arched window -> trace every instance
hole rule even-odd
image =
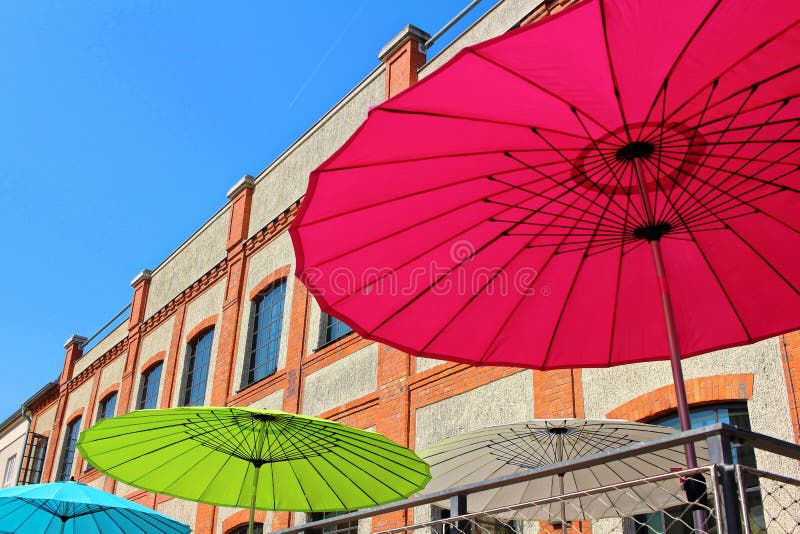
[[[64,435],[64,439],[61,453],[61,457],[57,473],[56,480],[69,480],[71,475],[76,447],[79,435],[82,418],[77,417],[67,425]]]
[[[243,388],[276,372],[281,338],[286,284],[286,280],[282,279],[258,295],[253,304],[252,319],[252,328],[248,348],[248,358],[243,377]]]
[[[227,531],[227,534],[248,534],[248,524],[244,524]],[[254,523],[254,527],[253,532],[255,534],[263,534],[263,523]]]
[[[633,518],[633,527],[628,531],[638,534],[682,533],[689,532],[687,525],[692,525],[692,512],[687,508],[675,507],[662,512],[638,515]],[[719,422],[728,424],[746,430],[751,430],[750,422],[746,403],[724,403],[690,408],[690,418],[692,429]],[[749,515],[754,524],[765,532],[762,501],[758,480],[753,477],[745,476],[745,489],[748,495]],[[732,444],[732,454],[734,463],[752,467],[756,467],[755,453],[752,447],[744,444]],[[648,421],[648,423],[680,429],[680,424],[677,412]]]
[[[354,330],[341,320],[333,316],[323,312],[320,331],[319,348],[338,339],[348,334]]]
[[[188,345],[184,370],[183,385],[179,404],[186,406],[198,406],[204,404],[206,389],[214,330],[212,328],[198,336]]]
[[[116,391],[109,394],[101,400],[98,406],[96,421],[99,421],[103,419],[113,417],[115,413],[115,410],[117,398],[117,393]]]
[[[137,406],[138,409],[151,409],[156,407],[157,403],[160,380],[162,368],[162,363],[160,362],[147,369],[142,375],[140,385],[139,396]]]

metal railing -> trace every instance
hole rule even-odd
[[[465,486],[411,498],[394,503],[282,529],[278,534],[294,534],[304,531],[329,529],[338,523],[372,520],[372,531],[388,534],[532,534],[539,532],[610,534],[712,533],[749,534],[800,532],[800,481],[797,477],[800,446],[768,436],[718,423],[664,437]],[[621,481],[578,492],[547,495],[539,499],[467,513],[470,495],[493,489],[504,488],[546,477],[589,469],[594,466],[698,442],[705,442],[710,465],[672,472],[666,466],[664,474]],[[782,466],[779,472],[736,464],[734,460],[741,447],[751,447],[763,463],[770,466]],[[688,498],[684,481],[701,478],[706,487],[703,496]],[[391,521],[383,521],[381,517],[394,517]]]

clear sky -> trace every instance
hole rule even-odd
[[[131,300],[130,280],[142,269],[155,267],[226,201],[226,190],[245,173],[256,175],[378,64],[377,51],[409,22],[433,34],[469,2],[465,0],[359,0],[247,1],[133,0],[0,2],[0,322],[0,421],[19,408],[22,402],[59,374],[64,356],[63,342],[74,333],[89,336]],[[485,0],[463,22],[445,36],[429,57],[496,1]]]

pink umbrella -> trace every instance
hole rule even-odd
[[[800,1],[776,0],[768,5],[750,0],[586,0],[554,16],[461,51],[449,63],[408,90],[373,109],[365,122],[343,147],[311,174],[308,194],[291,229],[298,260],[297,273],[327,312],[338,316],[365,337],[399,347],[412,354],[478,365],[508,365],[542,369],[609,366],[670,358],[683,429],[690,428],[680,358],[763,339],[800,327],[800,39]]]

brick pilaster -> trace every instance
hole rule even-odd
[[[133,403],[133,398],[135,394],[132,390],[135,374],[137,370],[141,340],[141,326],[144,319],[147,301],[152,275],[151,271],[145,269],[136,276],[131,283],[134,291],[128,327],[128,350],[118,398],[119,407],[116,413],[123,414],[129,412]]]
[[[580,369],[560,369],[548,371],[533,371],[534,405],[534,417],[539,418],[580,418],[584,417],[583,409],[582,374]]]
[[[385,64],[385,98],[388,99],[414,84],[418,78],[418,69],[426,63],[426,51],[424,45],[431,35],[412,25],[408,25],[386,45],[382,48],[378,56],[380,61]]]
[[[47,448],[42,476],[42,482],[47,482],[54,473],[55,454],[59,446],[61,435],[61,431],[64,421],[64,412],[68,395],[67,388],[67,384],[72,377],[75,363],[83,354],[83,346],[87,342],[87,338],[77,335],[73,335],[67,341],[64,346],[66,352],[64,363],[58,384],[59,389],[57,405],[52,432],[49,438],[49,445]]]
[[[410,387],[411,365],[411,356],[389,346],[379,345],[378,350],[377,390],[379,399],[375,414],[376,431],[390,439],[406,447],[412,447],[410,431],[411,406]],[[401,510],[396,512],[374,517],[372,525],[373,531],[383,531],[407,525],[411,519],[408,510]]]
[[[800,370],[800,332],[795,331],[779,337],[780,349],[783,361],[784,371],[788,397],[788,405],[792,422],[795,442],[800,444],[800,403]]]
[[[254,181],[252,176],[246,175],[229,190],[228,195],[231,205],[231,213],[226,247],[228,269],[222,315],[219,330],[219,338],[210,404],[216,406],[225,406],[232,389],[233,373],[241,315],[243,291],[245,282],[246,256],[244,242],[248,233]]]
[[[164,390],[160,404],[160,408],[168,408],[171,404],[176,383],[179,378],[175,376],[178,359],[180,355],[182,346],[181,339],[186,309],[186,305],[182,302],[176,309],[174,316],[174,321],[170,344],[164,365],[165,377]]]

